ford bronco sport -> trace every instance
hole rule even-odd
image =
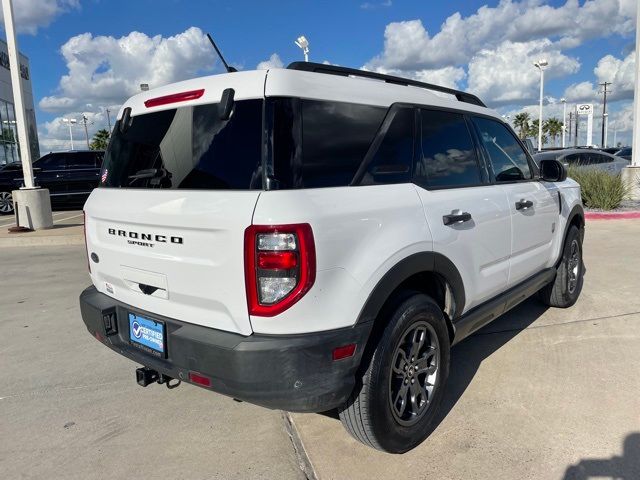
[[[123,104],[105,159],[99,184],[85,204],[87,249],[92,286],[80,294],[82,317],[90,333],[112,350],[144,366],[136,371],[139,384],[185,382],[266,407],[298,412],[320,412],[337,409],[344,426],[359,441],[386,452],[404,452],[418,445],[428,434],[447,383],[451,346],[535,293],[549,306],[570,307],[582,291],[584,218],[579,185],[567,178],[564,167],[554,159],[534,163],[526,148],[500,116],[471,94],[405,79],[346,68],[296,62],[285,69],[231,73],[190,80],[138,94]]]

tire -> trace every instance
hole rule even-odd
[[[339,416],[346,430],[357,440],[373,448],[390,453],[403,453],[415,447],[425,440],[432,431],[435,416],[442,399],[449,371],[450,353],[450,341],[443,313],[437,304],[428,296],[413,292],[390,312],[386,326],[379,336],[379,340],[368,357],[368,362],[363,364],[367,369],[357,381],[351,396],[339,410]]]
[[[12,214],[14,210],[13,202],[12,197],[12,193],[9,191],[0,191],[0,215]]]
[[[567,234],[563,248],[562,257],[554,281],[549,284],[539,291],[539,297],[543,303],[551,307],[566,308],[575,304],[581,292],[583,285],[584,269],[584,265],[582,257],[582,237],[579,229],[575,226],[571,226]]]

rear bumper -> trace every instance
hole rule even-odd
[[[134,361],[168,376],[188,382],[190,370],[212,378],[212,391],[266,407],[298,412],[321,412],[337,407],[347,399],[355,385],[355,376],[372,324],[360,324],[350,328],[299,335],[254,335],[246,336],[186,323],[146,312],[115,300],[99,292],[92,286],[83,291],[80,297],[82,318],[89,332],[109,348]],[[156,357],[137,348],[129,342],[128,311],[165,322],[167,358]],[[333,348],[357,343],[355,356],[337,361],[332,360]],[[108,335],[103,316],[115,312],[117,332]]]

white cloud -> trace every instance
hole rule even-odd
[[[633,99],[635,67],[635,51],[630,53],[625,59],[619,59],[611,55],[608,55],[599,60],[594,72],[599,83],[605,82],[611,82],[612,93],[610,97],[611,100],[626,99]]]
[[[545,70],[545,79],[551,79],[575,73],[579,70],[580,64],[577,59],[565,55],[549,40],[535,40],[527,42],[512,42],[506,41],[493,50],[483,50],[477,53],[471,60],[468,68],[469,76],[468,89],[493,106],[522,103],[534,101],[539,95],[538,91],[540,79],[539,71],[533,67],[533,63],[540,58],[546,58],[550,64]]]
[[[592,82],[587,81],[583,81],[583,82],[572,84],[565,90],[564,96],[568,102],[580,102],[578,103],[594,101],[592,100],[597,96],[597,92]]]
[[[420,20],[415,20],[389,23],[386,28],[384,50],[365,65],[372,70],[380,68],[407,70],[414,70],[438,68],[449,65],[460,65],[469,61],[480,50],[496,49],[502,42],[525,42],[545,37],[557,43],[559,47],[575,47],[587,39],[607,36],[614,33],[629,34],[634,30],[634,0],[589,0],[580,5],[579,0],[567,0],[564,5],[554,7],[532,0],[518,2],[503,0],[495,7],[482,6],[472,15],[464,18],[458,11],[446,19],[439,32],[432,36],[424,27]]]
[[[192,27],[182,33],[166,38],[159,35],[151,37],[137,31],[119,38],[108,36],[96,36],[86,33],[70,38],[60,49],[69,72],[60,79],[58,90],[55,94],[41,99],[39,105],[43,110],[51,112],[61,112],[76,111],[88,109],[87,104],[98,106],[120,104],[137,91],[140,83],[148,83],[152,88],[192,77],[213,68],[215,61],[215,55],[206,36],[199,28]]]
[[[360,8],[363,9],[368,10],[375,9],[383,7],[391,7],[392,5],[392,0],[385,0],[383,1],[378,3],[374,2],[365,2],[360,5]]]
[[[40,27],[46,27],[59,15],[67,11],[80,8],[80,0],[15,0],[13,3],[14,16],[17,32],[22,33],[35,34]],[[0,20],[4,21],[2,12],[0,8]],[[4,23],[2,23],[2,29],[4,29]]]
[[[57,117],[50,121],[39,124],[39,135],[41,155],[51,151],[66,150],[71,148],[68,124],[63,123],[62,118],[76,119],[78,123],[73,126],[72,131],[75,149],[87,149],[85,130],[82,121],[83,113],[87,118],[87,129],[90,142],[96,132],[101,129],[108,129],[108,122],[106,108],[102,108],[97,111],[80,111],[70,112],[64,115]],[[117,104],[109,107],[112,127],[119,107]]]
[[[257,65],[256,69],[260,70],[264,70],[272,68],[283,68],[284,64],[281,59],[277,53],[273,53],[269,59],[261,62]]]

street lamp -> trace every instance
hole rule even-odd
[[[562,148],[565,148],[566,129],[566,100],[565,98],[561,98],[561,100],[560,100],[563,105],[563,116],[562,135]]]
[[[301,35],[297,39],[294,43],[303,51],[305,62],[308,62],[309,44],[309,43],[305,36]]]
[[[548,66],[548,62],[546,59],[542,59],[534,63],[534,66],[540,70],[540,88],[539,111],[539,118],[538,141],[538,151],[542,151],[542,112],[543,106],[544,72],[544,68]]]
[[[141,91],[148,91],[149,89],[149,85],[146,83],[141,83],[139,86]]]
[[[73,118],[62,118],[63,123],[68,125],[70,138],[71,148],[71,150],[74,150],[73,136],[72,133],[72,126],[77,124],[77,119]]]

